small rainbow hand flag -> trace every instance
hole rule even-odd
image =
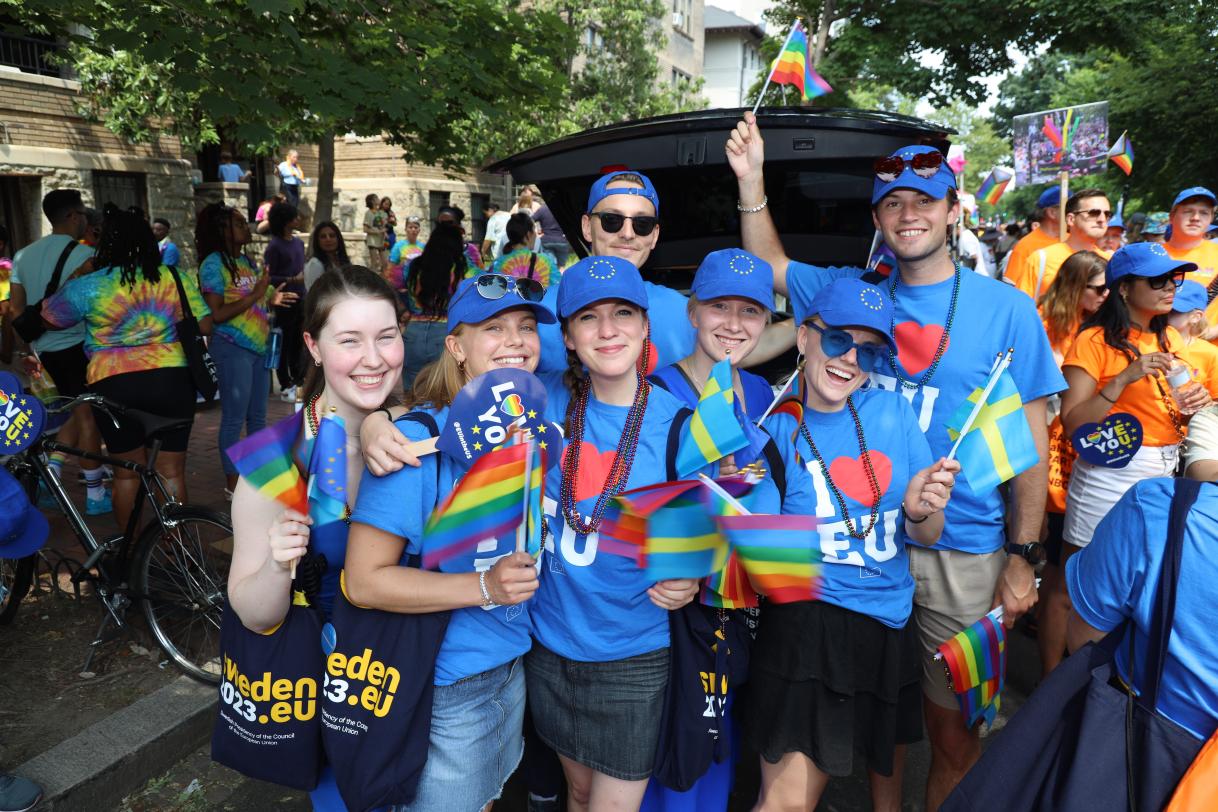
[[[688,420],[687,431],[681,442],[677,456],[677,474],[682,481],[707,465],[749,445],[749,441],[736,415],[730,360],[725,358],[712,368],[693,414]]]
[[[1002,607],[998,607],[938,647],[934,659],[943,663],[951,688],[955,692],[969,729],[984,718],[987,724],[991,724],[1000,706],[1000,695],[1005,679],[1006,649]]]
[[[976,195],[977,199],[995,206],[1006,190],[1013,176],[1013,173],[1000,167],[995,167],[982,183]]]
[[[707,577],[700,594],[700,602],[711,607],[728,609],[759,607],[758,596],[752,585],[736,551],[732,551],[725,567]]]
[[[766,596],[771,602],[780,603],[814,600],[819,593],[820,569],[820,553],[814,542],[817,522],[813,516],[746,514],[717,516],[715,521],[728,538],[755,591]]]
[[[430,570],[475,546],[484,539],[496,537],[515,530],[525,518],[522,511],[525,495],[525,477],[527,444],[519,443],[494,450],[477,459],[446,499],[433,513],[424,529],[423,540],[423,566]],[[539,477],[545,466],[540,462],[534,469]]]
[[[294,447],[303,429],[303,412],[298,412],[273,425],[245,438],[226,450],[227,456],[240,475],[265,496],[301,513],[308,513],[309,499],[305,481],[295,463]]]
[[[1111,160],[1128,175],[1131,175],[1134,158],[1134,150],[1126,132],[1122,133],[1112,147],[1107,153],[1107,157]]]
[[[832,92],[830,85],[812,68],[808,37],[801,21],[796,20],[782,50],[773,64],[769,80],[776,84],[794,86],[799,89],[802,101],[806,102],[812,99]]]

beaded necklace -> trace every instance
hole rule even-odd
[[[591,514],[586,522],[579,514],[575,494],[575,484],[578,480],[579,459],[585,428],[585,419],[592,383],[585,379],[568,415],[571,436],[564,454],[560,494],[561,507],[567,524],[578,533],[585,535],[597,532],[605,510],[611,499],[621,492],[628,480],[637,448],[642,423],[651,386],[636,369],[637,386],[634,400],[627,414],[622,437],[617,446],[615,458]]]
[[[956,310],[962,273],[960,265],[956,264],[953,277],[953,287],[947,315],[940,340],[931,363],[919,381],[906,380],[900,370],[896,353],[890,347],[889,352],[889,360],[898,381],[903,388],[918,389],[928,384],[933,376],[947,348]],[[890,324],[890,335],[895,339],[895,323],[897,307],[896,291],[899,272],[894,270],[889,281],[889,292],[892,303],[892,316]]]
[[[321,398],[321,392],[311,398],[306,407],[305,412],[306,421],[310,432],[315,439],[318,436],[320,423],[318,415],[318,404]],[[343,522],[349,526],[351,523],[352,509],[349,503],[344,500]]]
[[[869,521],[865,530],[859,532],[849,514],[842,494],[831,478],[829,469],[814,442],[804,420],[800,420],[799,429],[819,466],[828,487],[836,499],[849,535],[854,538],[864,540],[870,535],[878,520],[881,492],[871,459],[868,452],[861,422],[851,397],[847,397],[847,404],[855,425],[858,442],[864,467],[873,496]]]
[[[1153,378],[1160,397],[1163,402],[1174,429],[1178,438],[1178,443],[1183,443],[1185,439],[1185,433],[1183,430],[1183,420],[1173,398],[1166,392],[1158,375]]]

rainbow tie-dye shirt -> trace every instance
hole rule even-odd
[[[183,318],[178,289],[168,268],[162,265],[157,283],[148,282],[140,273],[131,287],[123,284],[119,269],[107,268],[70,280],[57,293],[43,301],[42,314],[45,320],[60,329],[83,321],[86,329],[84,347],[89,359],[86,381],[90,384],[116,375],[162,368],[186,367],[187,363],[176,333],[176,323]],[[193,314],[199,320],[211,314],[191,273],[181,273],[180,277]]]
[[[247,257],[243,256],[237,257],[235,261],[238,270],[235,281],[233,275],[225,266],[220,252],[213,252],[204,259],[199,268],[199,286],[203,294],[222,295],[225,305],[249,295],[257,283],[258,275]],[[213,330],[213,336],[222,338],[258,355],[266,354],[269,330],[267,301],[263,300],[253,305],[243,312],[222,323],[215,323]],[[273,295],[273,289],[268,287],[267,300]]]

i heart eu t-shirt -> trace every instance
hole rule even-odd
[[[1064,390],[1067,386],[1056,364],[1042,324],[1030,297],[1010,286],[981,275],[961,272],[957,306],[944,355],[928,383],[915,389],[901,386],[887,361],[871,375],[872,386],[899,392],[909,401],[935,458],[946,456],[953,444],[946,427],[949,418],[974,390],[983,386],[998,354],[1014,349],[1010,372],[1024,403]],[[930,285],[910,286],[897,282],[894,328],[901,374],[907,380],[919,382],[930,366],[942,334],[952,296],[953,278]],[[956,487],[947,509],[944,533],[937,547],[981,554],[999,549],[1003,543],[1003,504],[997,488],[978,496],[968,487]],[[867,271],[851,267],[827,268],[791,261],[787,274],[789,294],[797,320],[807,318],[815,293],[839,277],[861,278]],[[968,470],[960,475],[967,481]],[[887,281],[881,287],[888,293]]]

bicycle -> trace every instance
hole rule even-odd
[[[100,645],[129,628],[127,613],[137,603],[158,645],[179,669],[201,682],[219,684],[219,632],[232,547],[232,526],[228,517],[213,509],[179,503],[155,468],[161,433],[181,427],[191,421],[160,417],[122,406],[97,394],[88,393],[47,410],[54,415],[87,403],[118,426],[118,415],[136,420],[151,443],[145,465],[64,445],[43,433],[30,447],[8,459],[5,467],[24,487],[31,500],[36,499],[39,483],[53,496],[87,556],[72,577],[73,586],[88,582],[106,610],[82,669],[87,671]],[[47,452],[58,452],[135,472],[141,480],[133,511],[123,534],[97,539],[45,459]],[[0,624],[11,620],[33,579],[38,554],[14,561],[0,561]],[[155,517],[138,531],[144,504],[150,506]]]

